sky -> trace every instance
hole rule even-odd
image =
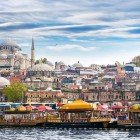
[[[140,0],[0,0],[0,39],[3,40],[8,38],[12,39],[17,42],[17,44],[21,46],[24,53],[28,53],[30,56],[31,40],[33,36],[35,43],[36,55],[36,59],[46,57],[48,60],[53,62],[58,61],[62,61],[67,64],[71,65],[79,60],[84,66],[88,66],[91,64],[114,64],[116,60],[122,63],[126,63],[130,61],[135,56],[140,55]]]

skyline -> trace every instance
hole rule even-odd
[[[75,63],[79,60],[84,66],[88,66],[91,64],[112,64],[118,61],[121,63],[125,62],[129,62],[135,56],[139,55],[140,49],[140,8],[139,10],[140,0],[117,0],[103,0],[94,1],[88,0],[75,0],[75,3],[71,0],[68,1],[64,0],[56,0],[52,1],[48,0],[26,0],[22,1],[16,0],[8,0],[6,1],[0,1],[0,33],[1,39],[10,38],[16,41],[22,48],[23,52],[30,54],[31,41],[32,37],[35,39],[35,46],[37,59],[39,58],[46,57],[48,60],[53,62],[58,61],[62,61],[67,64],[71,64]]]

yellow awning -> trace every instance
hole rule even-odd
[[[93,110],[92,105],[91,107],[90,103],[88,103],[82,100],[77,100],[71,103],[66,104],[61,107],[60,110]]]
[[[25,107],[21,105],[22,106],[18,106],[17,110],[20,111],[26,111],[26,108]]]

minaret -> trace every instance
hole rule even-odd
[[[34,39],[32,37],[32,41],[31,52],[31,69],[35,63],[35,52],[34,43]]]

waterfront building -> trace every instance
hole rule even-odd
[[[92,91],[86,90],[88,91],[84,91],[81,93],[82,99],[88,102],[98,102],[105,103],[103,102],[111,103],[116,101],[121,102],[125,104],[129,103],[127,102],[132,102],[133,100],[133,103],[136,99],[136,92],[134,91],[122,91],[122,92],[115,90],[105,91],[107,90],[96,90]]]
[[[33,90],[35,91],[31,90],[27,90],[29,91],[25,94],[25,98],[27,103],[34,102],[60,102],[64,96],[64,94],[60,91],[62,90],[53,90],[52,88],[48,88],[45,90],[39,90],[37,91]]]

